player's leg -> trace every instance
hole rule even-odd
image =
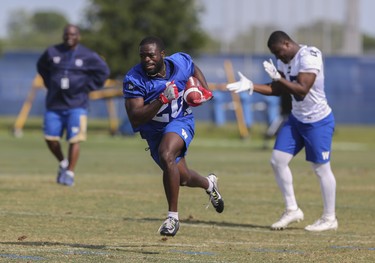
[[[180,184],[183,183],[186,178],[181,178],[178,164],[181,158],[185,156],[187,150],[194,136],[194,120],[192,116],[187,116],[187,117],[175,120],[167,125],[164,130],[161,138],[155,141],[149,141],[150,150],[154,159],[159,165],[163,171],[163,178],[164,186],[167,198],[168,199],[169,211],[177,212],[177,203]],[[157,146],[157,153],[155,150],[155,146]]]
[[[324,119],[312,125],[314,127],[307,129],[304,133],[306,137],[306,160],[313,162],[312,167],[319,181],[323,203],[323,213],[321,218],[311,225],[307,226],[305,229],[309,231],[321,231],[333,229],[337,229],[338,225],[335,212],[336,186],[336,180],[331,168],[330,161],[332,139],[334,130],[334,121],[333,114],[331,114]]]
[[[286,210],[296,210],[298,207],[294,192],[293,179],[289,164],[293,157],[293,155],[288,153],[277,150],[273,150],[271,159],[271,163],[278,186],[282,193],[284,199]]]
[[[192,141],[194,137],[194,125],[195,127],[193,116],[187,116],[187,117],[174,121],[166,126],[165,132],[171,132],[179,135],[184,142],[184,146],[181,150],[180,154],[177,156],[176,161],[179,165],[178,165],[180,173],[180,185],[187,185],[193,187],[201,187],[206,190],[206,192],[209,196],[211,202],[217,212],[220,213],[224,210],[224,203],[223,199],[220,194],[218,188],[217,179],[216,175],[211,173],[205,178],[203,177],[196,172],[192,170],[188,169],[185,160],[180,164],[180,159],[184,157],[188,150],[189,146]],[[205,184],[204,179],[208,180],[208,186]]]
[[[47,139],[45,140],[46,142],[48,147],[51,152],[55,157],[58,160],[59,164],[57,175],[56,182],[60,184],[63,184],[63,178],[69,163],[70,162],[66,159],[64,157],[61,147],[60,141],[56,141]]]
[[[209,181],[206,177],[201,176],[200,174],[193,170],[188,168],[186,162],[185,158],[184,157],[179,160],[179,161],[177,166],[180,174],[180,185],[183,186],[194,187],[198,187],[202,188],[206,190],[210,187]]]
[[[184,142],[178,134],[169,132],[170,133],[165,133],[161,141],[158,149],[158,153],[160,161],[160,165],[163,171],[163,182],[166,195],[168,201],[169,211],[177,212],[178,202],[178,198],[180,182],[180,176],[178,168],[176,161],[177,156],[179,156],[183,148],[185,147]]]
[[[205,177],[201,176],[200,174],[193,170],[188,168],[186,162],[185,158],[181,158],[179,162],[178,161],[178,166],[180,174],[180,185],[182,186],[195,187],[199,187],[205,189],[207,194],[209,195],[210,201],[213,206],[218,213],[223,212],[224,208],[224,201],[218,189],[217,179],[216,175],[212,173]]]
[[[176,166],[175,161],[168,161],[170,153],[172,153],[168,149],[169,146],[165,144],[170,139],[168,134],[167,140],[162,143],[162,140],[165,135],[158,131],[154,132],[143,133],[142,135],[147,141],[151,155],[153,159],[163,171],[163,184],[168,204],[168,210],[167,217],[158,230],[161,235],[174,236],[177,232],[179,228],[178,211],[177,213],[178,204],[179,184],[180,180],[177,168],[169,167],[167,166],[172,163],[173,166]],[[177,177],[174,171],[175,177],[172,176],[173,172],[171,173],[169,172],[170,170],[175,171],[177,170]],[[177,134],[177,143],[180,139],[179,140]],[[164,155],[158,155],[164,152]]]
[[[151,156],[155,162],[162,169],[163,173],[163,184],[168,205],[168,209],[167,216],[165,220],[159,228],[158,232],[162,235],[169,236],[174,236],[177,232],[179,228],[178,211],[177,213],[178,204],[178,192],[175,190],[179,191],[179,179],[172,185],[177,183],[177,187],[171,189],[169,181],[168,174],[165,172],[161,162],[162,161],[162,157],[159,156],[159,147],[162,139],[164,135],[158,131],[154,132],[143,133],[142,137],[147,140]],[[170,211],[171,207],[175,207],[174,211]],[[175,205],[172,204],[174,198]],[[163,156],[164,160],[167,156]],[[177,196],[177,197],[172,196]]]
[[[56,141],[48,139],[45,139],[47,145],[50,151],[60,163],[62,161],[64,160],[64,154],[63,154],[61,146],[60,141]]]
[[[75,171],[75,168],[79,158],[80,152],[80,143],[78,142],[74,143],[71,143],[70,142],[68,151],[69,161],[69,165],[67,169],[73,172]]]
[[[78,161],[80,153],[80,142],[85,141],[87,132],[87,111],[84,109],[77,108],[79,109],[72,109],[68,111],[67,130],[66,138],[69,142],[68,157],[69,164],[65,173],[65,179],[64,184],[70,186],[74,185],[74,179],[75,175],[74,171]]]
[[[60,112],[56,111],[48,111],[48,109],[45,113],[44,117],[44,121],[43,128],[45,140],[49,149],[51,152],[59,162],[63,161],[64,157],[61,146],[60,141],[64,128],[64,117]]]
[[[313,164],[313,169],[319,180],[322,194],[323,202],[323,217],[328,218],[332,220],[336,218],[335,210],[336,188],[336,180],[331,168],[330,162],[322,164]]]
[[[67,168],[68,164],[68,160],[64,158],[64,155],[61,147],[60,140],[63,133],[64,127],[64,117],[62,113],[57,111],[49,111],[47,110],[44,115],[44,119],[43,130],[46,143],[50,151],[58,161],[59,163],[56,182],[62,184],[62,178],[64,173]]]
[[[285,210],[284,212],[278,221],[271,225],[271,229],[276,230],[285,229],[290,224],[294,222],[298,222],[304,219],[304,215],[302,211],[298,206],[294,192],[293,179],[289,164],[293,157],[300,151],[303,146],[303,142],[295,128],[294,119],[289,118],[289,119],[284,125],[278,133],[271,159],[271,165],[274,171],[275,178],[279,188],[283,196],[285,204]]]
[[[313,168],[318,178],[320,183],[320,187],[323,200],[323,213],[321,217],[312,224],[305,227],[305,230],[315,232],[330,230],[336,230],[338,227],[338,222],[336,218],[335,210],[336,188],[336,181],[333,173],[330,166],[330,162],[322,164],[313,164]]]
[[[184,142],[178,134],[172,132],[163,133],[164,135],[161,140],[158,148],[159,164],[163,171],[163,184],[168,204],[168,210],[167,219],[163,223],[159,229],[160,235],[174,236],[177,232],[179,228],[178,205],[178,201],[180,182],[180,174],[177,166],[176,159],[181,153],[185,146]]]

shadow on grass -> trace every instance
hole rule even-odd
[[[222,227],[243,228],[253,228],[270,229],[270,226],[266,226],[251,224],[243,224],[227,222],[207,221],[200,220],[189,218],[185,219],[180,219],[180,223],[191,225],[204,225],[213,226],[213,225]],[[124,221],[132,221],[134,222],[139,221],[160,222],[164,219],[160,218],[123,218]]]

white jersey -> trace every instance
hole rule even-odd
[[[316,78],[314,83],[310,90],[302,101],[292,95],[292,114],[300,121],[304,123],[311,123],[316,122],[324,118],[331,113],[331,109],[328,105],[324,89],[324,70],[322,56],[320,50],[314,47],[310,47],[301,45],[299,50],[293,59],[288,64],[284,64],[282,61],[278,60],[277,69],[284,73],[286,79],[292,82],[296,82],[298,73],[303,72],[310,72],[316,74]]]

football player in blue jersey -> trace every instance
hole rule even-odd
[[[319,181],[323,200],[323,212],[321,217],[312,224],[305,227],[305,230],[315,232],[330,230],[336,230],[338,226],[335,210],[336,188],[336,181],[330,163],[332,139],[335,126],[334,116],[325,94],[323,57],[320,50],[313,46],[301,45],[293,41],[284,31],[274,31],[268,39],[268,47],[277,59],[277,67],[273,64],[272,60],[263,62],[264,69],[273,81],[268,84],[254,84],[239,72],[240,81],[228,84],[227,88],[232,91],[239,92],[249,90],[251,95],[253,91],[266,95],[280,95],[284,93],[290,94],[292,101],[292,108],[288,118],[278,133],[272,154],[271,163],[277,183],[283,195],[285,204],[285,210],[280,219],[271,225],[271,229],[278,230],[286,228],[289,224],[303,220],[305,216],[297,203],[293,186],[293,177],[288,163],[305,147],[306,160],[310,162]]]
[[[80,142],[86,140],[87,114],[87,109],[89,101],[88,92],[101,88],[109,75],[109,69],[106,63],[98,54],[79,43],[80,39],[80,32],[77,26],[69,24],[64,28],[63,37],[63,43],[52,46],[46,49],[37,62],[37,70],[43,79],[47,91],[46,102],[46,111],[44,117],[44,136],[49,149],[59,162],[59,166],[57,179],[57,183],[64,185],[71,186],[74,184],[74,170],[79,158],[80,148]],[[67,158],[65,158],[61,147],[60,140],[65,130],[66,138],[69,143]]]
[[[207,193],[212,204],[219,214],[224,210],[224,202],[218,190],[217,177],[213,174],[204,177],[187,167],[185,156],[189,146],[194,136],[194,118],[191,108],[183,99],[183,92],[189,77],[194,75],[203,86],[199,88],[203,94],[202,99],[198,104],[210,100],[212,96],[204,76],[200,69],[196,66],[189,54],[179,52],[166,57],[164,42],[159,38],[152,35],[143,39],[139,45],[140,63],[131,68],[123,79],[123,90],[125,101],[125,107],[134,131],[140,133],[141,137],[147,141],[152,158],[163,171],[163,184],[168,204],[168,212],[165,220],[159,229],[159,234],[167,236],[174,236],[179,228],[178,205],[179,190],[180,186],[197,187],[203,188]]]

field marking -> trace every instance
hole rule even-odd
[[[13,254],[0,254],[0,258],[8,258],[13,260],[14,259],[24,259],[36,261],[39,260],[46,260],[46,258],[38,256],[29,256]]]
[[[216,253],[210,252],[193,251],[189,251],[177,250],[170,250],[170,252],[182,254],[193,255],[205,255],[212,256],[216,255]]]
[[[299,250],[280,249],[260,248],[257,248],[255,249],[248,249],[253,252],[270,253],[281,253],[298,254],[304,254],[307,252]]]
[[[356,250],[360,249],[365,250],[375,251],[375,247],[365,248],[366,247],[350,246],[331,246],[332,249],[345,249]]]

